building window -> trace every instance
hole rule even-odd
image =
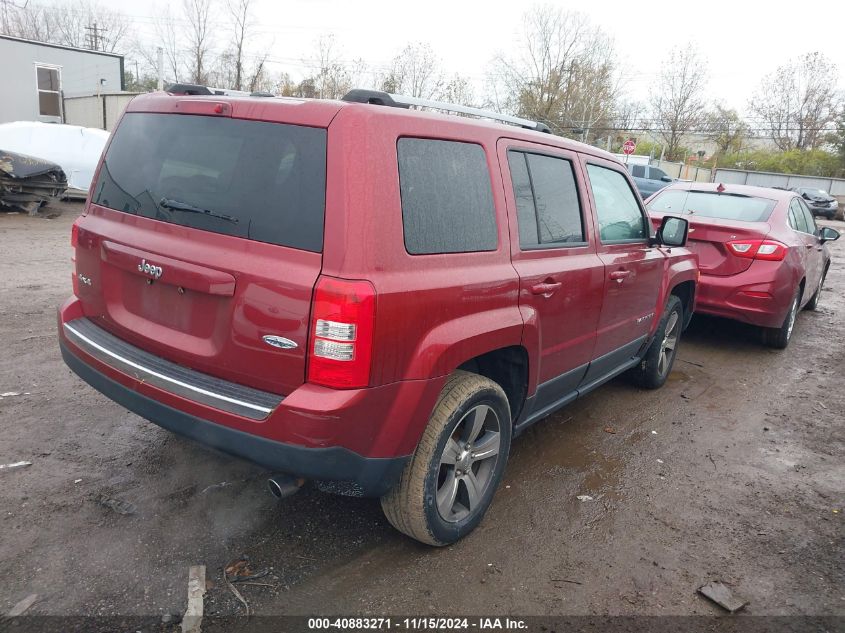
[[[56,67],[40,66],[36,66],[36,73],[39,107],[39,114],[42,116],[61,117],[61,100],[60,96],[61,86],[61,80],[60,69]]]

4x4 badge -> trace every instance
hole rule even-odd
[[[149,275],[156,279],[158,279],[162,276],[163,272],[163,268],[159,266],[148,263],[143,258],[138,266],[138,271]]]
[[[263,335],[263,341],[269,345],[279,348],[284,349],[293,349],[299,346],[295,342],[289,339],[280,336],[272,335]]]

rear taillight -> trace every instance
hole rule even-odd
[[[372,353],[376,295],[374,287],[368,281],[352,281],[322,276],[317,281],[312,309],[311,334],[312,339],[308,362],[308,381],[335,388],[358,388],[368,386]]]
[[[79,229],[78,224],[78,220],[72,224],[71,233],[71,247],[75,250],[78,245],[78,235]]]
[[[78,238],[79,229],[77,224],[79,220],[78,219],[72,224],[71,233],[71,245],[72,251],[71,255],[72,271],[72,285],[73,295],[78,297],[79,295],[78,281],[76,267],[76,251],[78,244],[79,236]]]
[[[737,240],[726,242],[730,252],[736,256],[744,258],[771,261],[780,261],[785,258],[788,248],[785,244],[772,240]]]

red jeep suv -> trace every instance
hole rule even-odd
[[[282,473],[272,480],[278,495],[306,478],[339,492],[380,497],[389,522],[411,537],[436,546],[454,542],[479,524],[502,477],[513,435],[626,370],[642,387],[659,387],[670,373],[680,335],[694,308],[697,261],[686,248],[687,221],[668,216],[655,235],[625,168],[606,152],[542,132],[540,124],[457,106],[397,99],[385,93],[354,91],[340,101],[154,94],[134,98],[111,137],[83,214],[73,226],[73,295],[59,310],[59,334],[63,358],[76,374],[121,405],[165,428]],[[500,119],[513,125],[409,109],[409,102]]]

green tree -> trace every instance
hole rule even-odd
[[[842,168],[839,155],[819,149],[815,150],[807,150],[793,149],[785,152],[766,150],[761,150],[733,153],[722,156],[718,160],[718,166],[728,168],[735,168],[748,170],[790,174],[797,174],[824,177],[836,177],[842,174]]]
[[[706,132],[707,138],[716,145],[718,154],[722,155],[739,151],[750,130],[749,126],[744,122],[735,109],[729,109],[720,104],[716,104],[713,109],[706,113],[704,117],[703,128]]]
[[[826,140],[832,147],[839,161],[840,169],[839,177],[845,177],[845,106],[843,106],[835,122],[835,131],[829,134]]]
[[[124,82],[126,91],[131,92],[149,92],[157,89],[157,79],[155,76],[148,74],[142,74],[137,77],[130,71],[126,71],[124,74]]]

